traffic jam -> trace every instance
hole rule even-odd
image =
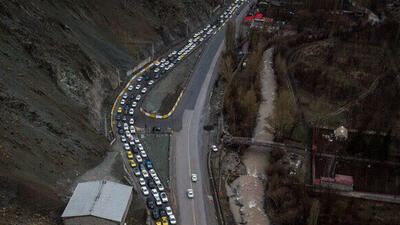
[[[176,224],[177,221],[170,204],[166,188],[161,181],[155,169],[152,161],[147,154],[146,150],[141,142],[135,126],[135,110],[138,110],[141,101],[154,84],[170,71],[181,61],[192,53],[197,48],[219,30],[233,14],[244,2],[244,0],[236,0],[219,18],[213,25],[209,24],[193,35],[193,38],[189,39],[185,46],[178,50],[173,51],[165,57],[157,61],[147,70],[142,71],[140,75],[135,77],[133,81],[122,95],[118,105],[115,121],[119,136],[121,142],[132,170],[140,185],[141,191],[146,200],[146,204],[150,211],[152,217],[158,225]]]

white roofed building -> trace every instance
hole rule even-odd
[[[93,181],[78,184],[61,217],[63,220],[65,225],[117,225],[124,224],[124,222],[128,212],[132,198],[132,187],[118,183],[102,180],[98,181]]]

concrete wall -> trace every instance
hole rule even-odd
[[[129,76],[135,72],[136,71],[140,69],[145,65],[151,62],[151,57],[150,57],[146,58],[146,59],[142,61],[138,64],[132,69],[127,71],[127,76]]]
[[[65,218],[64,220],[64,224],[67,225],[119,225],[119,223],[117,222],[112,221],[96,217],[92,216],[80,216],[82,217],[77,217]]]

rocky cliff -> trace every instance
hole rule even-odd
[[[105,118],[109,113],[112,102],[127,78],[125,71],[133,67],[141,60],[149,56],[153,45],[159,54],[184,39],[187,32],[195,29],[208,20],[212,9],[219,4],[219,0],[188,1],[176,0],[0,0],[0,193],[0,224],[52,224],[60,222],[58,218],[65,205],[67,189],[77,176],[99,163],[107,150],[108,143],[104,136]]]

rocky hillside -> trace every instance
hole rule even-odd
[[[55,224],[65,204],[65,196],[70,185],[77,176],[99,163],[107,150],[108,143],[104,136],[104,121],[109,112],[113,100],[126,79],[126,71],[148,56],[153,43],[157,52],[161,52],[183,40],[186,31],[194,30],[209,19],[209,13],[221,0],[186,1],[180,0],[53,0],[0,0],[0,192],[0,224]]]

